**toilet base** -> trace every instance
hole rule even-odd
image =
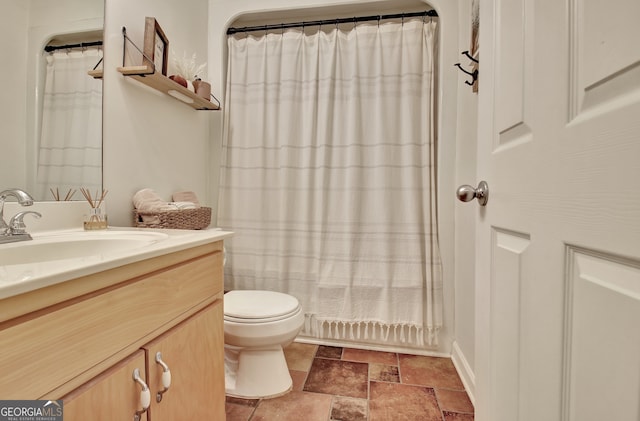
[[[268,398],[274,398],[285,394],[292,390],[292,381],[281,345],[257,349],[241,348],[225,345],[225,391],[228,396],[247,399]]]

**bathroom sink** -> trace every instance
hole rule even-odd
[[[17,265],[71,259],[77,259],[114,254],[119,254],[148,246],[167,239],[169,235],[158,232],[116,230],[107,230],[103,231],[75,231],[59,233],[51,233],[33,234],[33,240],[0,245],[0,266]]]

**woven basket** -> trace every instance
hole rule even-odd
[[[197,230],[206,228],[210,225],[211,219],[211,207],[201,207],[194,209],[189,209],[165,211],[142,211],[134,210],[134,226],[142,228],[188,229]]]

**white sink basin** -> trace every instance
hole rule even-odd
[[[125,265],[208,244],[229,237],[233,233],[217,229],[197,230],[156,230],[127,227],[111,227],[100,231],[85,231],[80,228],[64,229],[56,231],[36,231],[32,233],[33,240],[11,243],[0,244],[0,300],[70,280],[120,267]]]
[[[32,240],[0,245],[0,265],[4,266],[36,263],[69,259],[76,259],[94,256],[102,256],[112,254],[117,254],[145,247],[167,239],[167,234],[156,232],[106,230],[104,231],[81,231],[47,234],[34,234]]]

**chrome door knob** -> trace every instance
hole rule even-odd
[[[469,185],[463,185],[458,188],[456,192],[457,198],[461,201],[468,202],[476,198],[480,206],[486,206],[488,200],[489,190],[488,185],[485,181],[481,181],[476,189]]]

